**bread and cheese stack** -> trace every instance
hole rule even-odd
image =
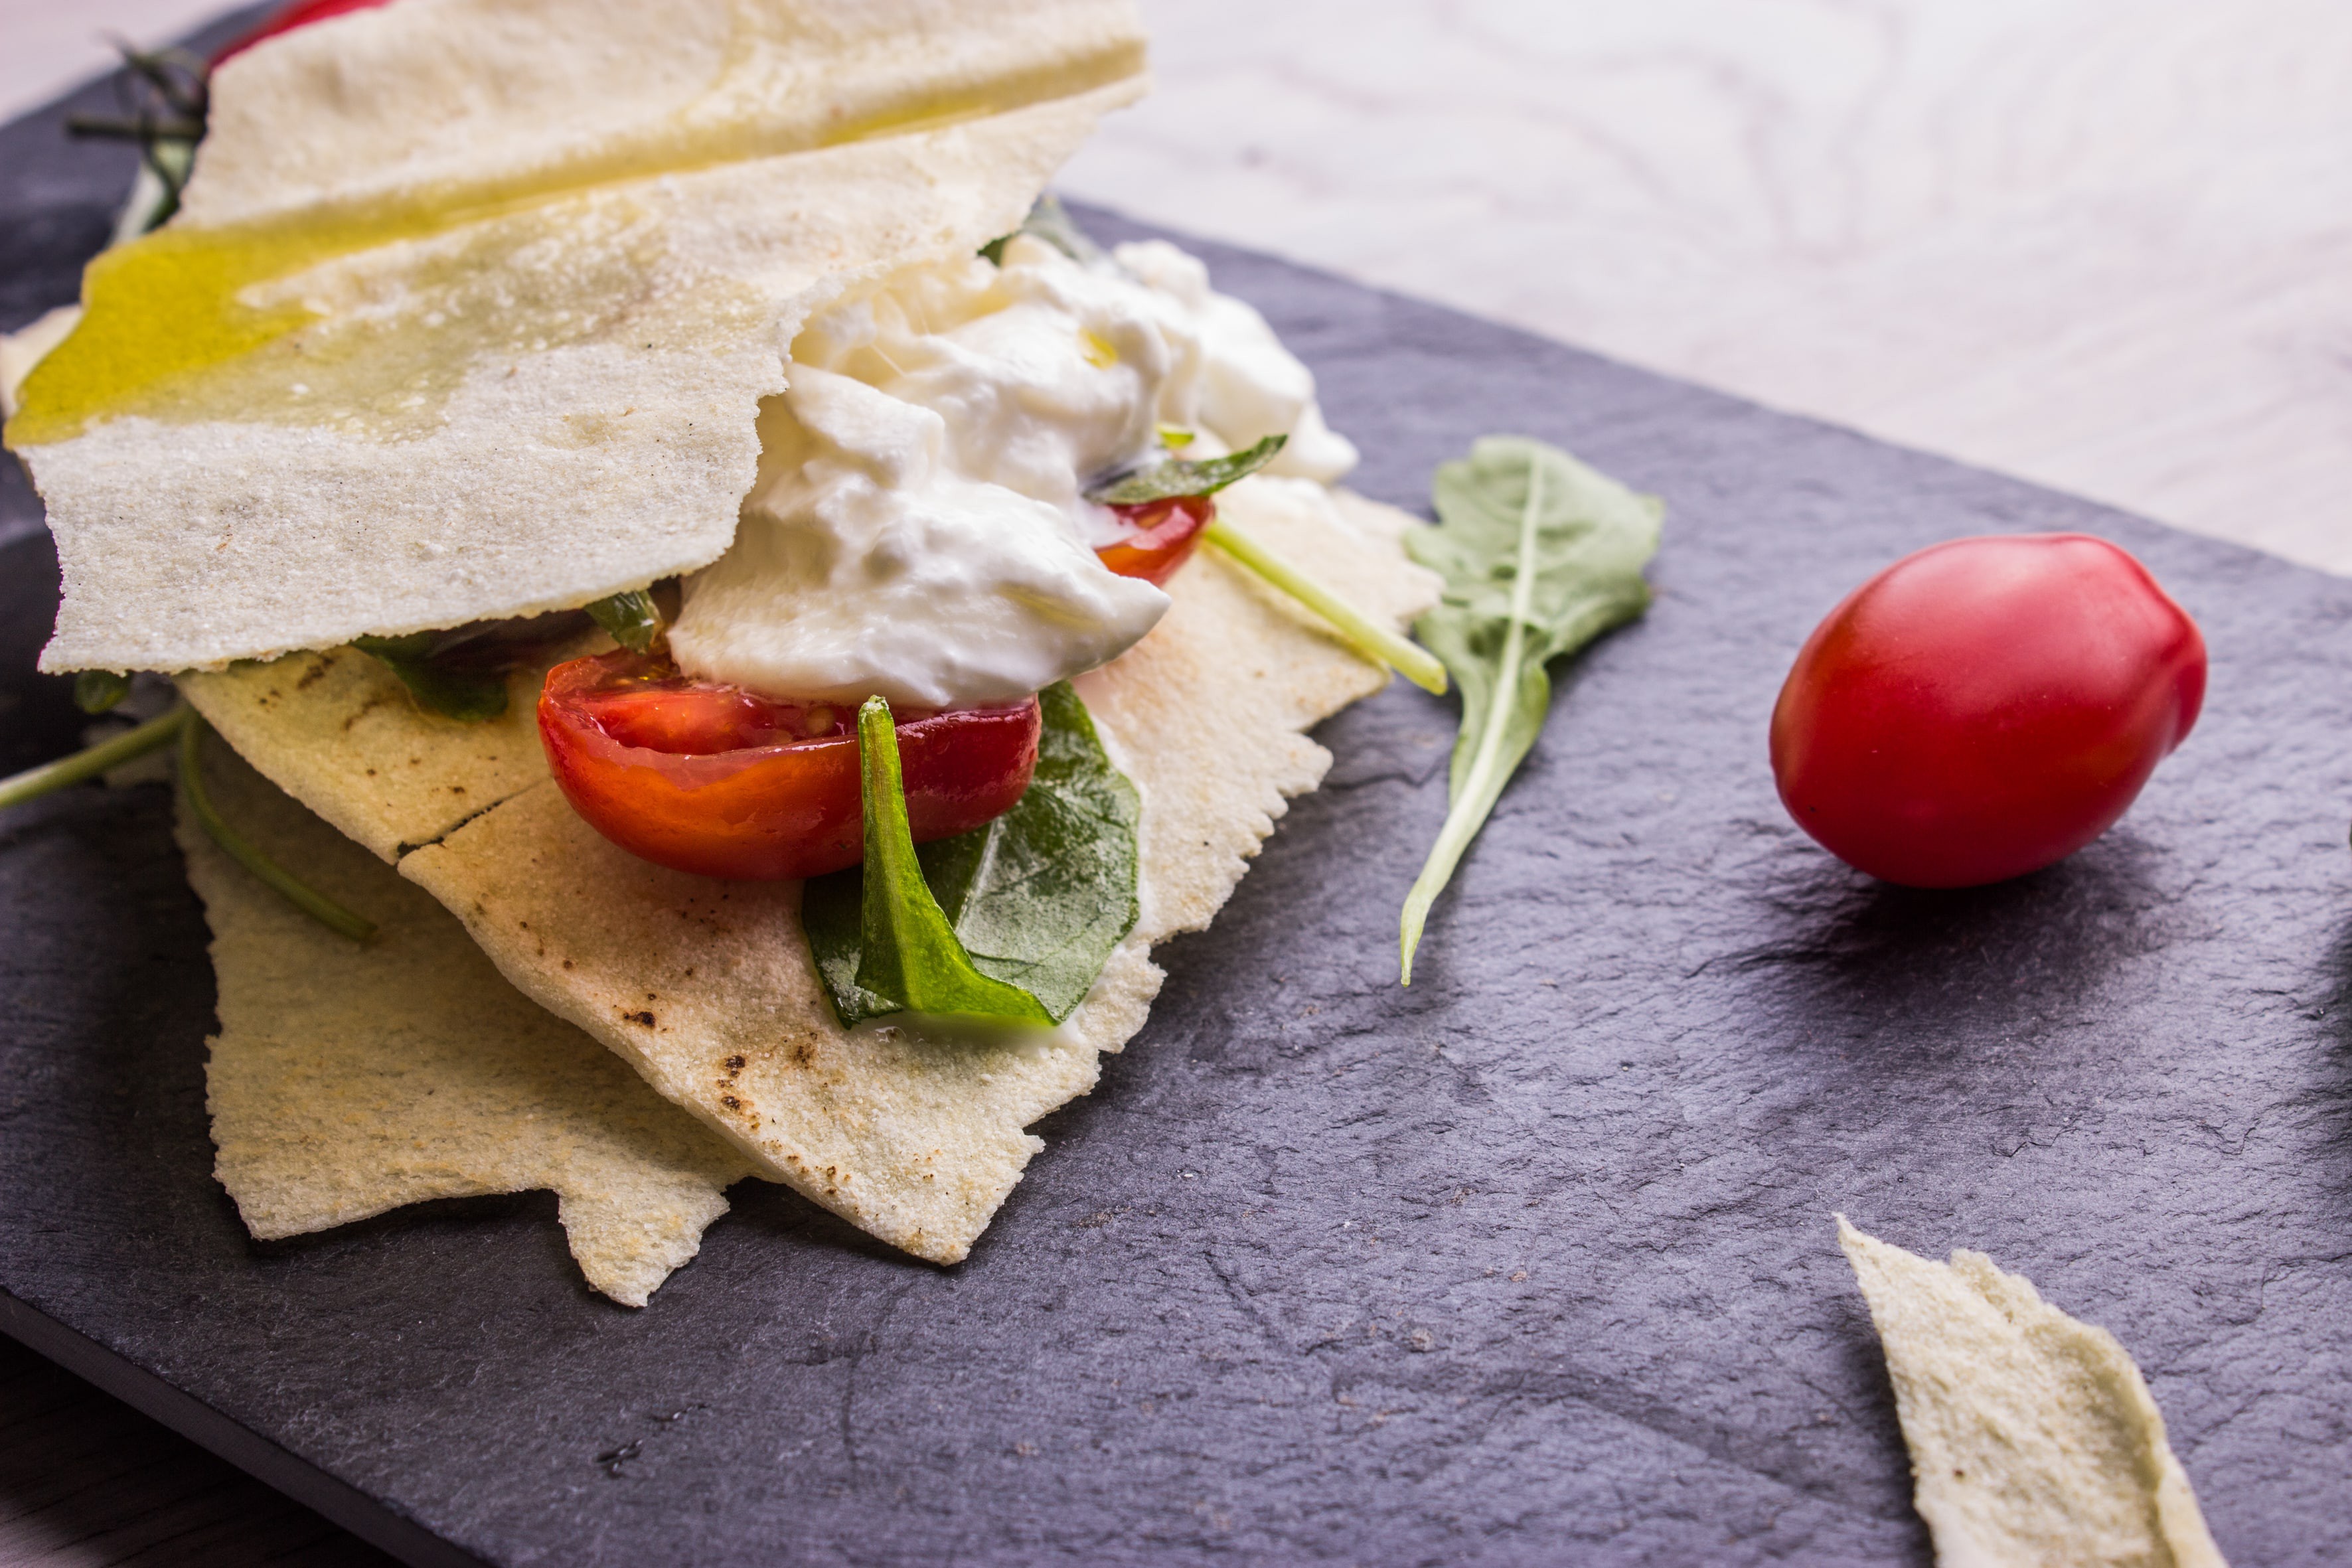
[[[1028,1124],[1095,1085],[1098,1058],[1140,1029],[1160,981],[1151,947],[1213,917],[1291,796],[1316,785],[1330,759],[1304,731],[1388,678],[1255,579],[1205,553],[1168,584],[1173,605],[1144,641],[1077,683],[1107,745],[1142,795],[1142,917],[1077,1011],[1054,1031],[951,1039],[904,1023],[844,1031],[825,1001],[798,924],[799,885],[698,879],[631,858],[577,817],[550,778],[530,719],[541,667],[516,673],[505,718],[470,725],[425,712],[352,640],[567,608],[709,564],[728,549],[760,460],[759,411],[788,384],[792,340],[814,311],[905,270],[966,256],[1015,227],[1099,116],[1145,90],[1143,36],[1124,0],[683,1],[403,0],[271,39],[216,72],[212,126],[176,220],[92,264],[79,327],[33,370],[7,433],[48,504],[66,592],[46,668],[167,670],[234,752],[211,763],[224,804],[258,839],[383,926],[364,948],[305,923],[192,833],[182,836],[213,924],[222,1003],[209,1079],[221,1176],[257,1236],[294,1235],[429,1197],[551,1187],[590,1282],[635,1305],[688,1257],[740,1176],[782,1181],[893,1245],[941,1264],[963,1258],[1040,1145]],[[1433,598],[1432,579],[1403,558],[1403,515],[1308,480],[1258,478],[1223,494],[1223,510],[1370,612],[1402,625]]]

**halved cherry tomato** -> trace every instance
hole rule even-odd
[[[300,0],[272,16],[255,29],[232,42],[212,58],[215,67],[264,40],[311,24],[357,11],[379,8],[392,0]]]
[[[1209,496],[1193,496],[1110,508],[1135,533],[1122,542],[1098,549],[1097,553],[1110,571],[1160,585],[1192,556],[1202,530],[1215,516],[1213,500]]]
[[[737,688],[689,679],[665,660],[619,651],[571,661],[550,671],[538,709],[541,734],[554,776],[575,810],[608,839],[644,858],[687,872],[728,879],[780,879],[817,876],[858,863],[864,851],[860,762],[853,705],[773,700]],[[1039,703],[1033,698],[1013,705],[898,716],[897,728],[910,827],[917,843],[968,832],[1010,809],[1026,790],[1035,765],[1041,728]]]
[[[2131,554],[2102,540],[2076,533],[1963,538],[1903,558],[1853,592],[1812,633],[1790,673],[1772,716],[1769,753],[1781,798],[1800,826],[1838,857],[1868,874],[1907,886],[1948,889],[1998,881],[2049,865],[2090,843],[2123,815],[2159,762],[2187,736],[2200,710],[2207,674],[2206,647],[2196,625]]]

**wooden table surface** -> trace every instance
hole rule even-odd
[[[1638,7],[1585,0],[1143,0],[1156,41],[1157,94],[1110,122],[1066,174],[1066,190],[1147,218],[1292,257],[1678,374],[2342,572],[2352,572],[2352,9],[2321,0],[1655,0]],[[0,1341],[0,1564],[377,1563],[386,1560],[138,1415]],[[106,31],[161,42],[216,9],[201,0],[0,0],[0,120],[104,66]]]

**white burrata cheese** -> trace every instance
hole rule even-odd
[[[907,271],[814,317],[792,346],[788,392],[762,405],[761,468],[729,553],[688,580],[670,647],[686,673],[774,695],[853,702],[878,693],[898,707],[938,709],[1011,701],[1115,658],[1150,631],[1170,602],[1156,586],[1108,572],[1093,550],[1119,537],[1113,517],[1082,494],[1097,478],[1155,458],[1165,432],[1191,432],[1186,457],[1234,449],[1276,433],[1290,437],[1275,470],[1329,482],[1354,466],[1355,449],[1322,424],[1311,375],[1250,307],[1210,290],[1203,264],[1163,241],[1120,247],[1114,259],[1082,262],[1026,234],[1006,243],[1001,266],[978,258]]]

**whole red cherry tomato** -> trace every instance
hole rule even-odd
[[[1192,496],[1111,508],[1124,523],[1137,531],[1120,542],[1100,548],[1096,553],[1112,572],[1160,585],[1192,555],[1201,533],[1216,514],[1212,497]]]
[[[2000,881],[2055,862],[2091,842],[2125,813],[2158,762],[2187,736],[2200,710],[2208,673],[2205,645],[2197,626],[2132,555],[2102,540],[2074,533],[1964,538],[1901,559],[1854,591],[1812,632],[1790,673],[1772,716],[1769,753],[1781,798],[1800,826],[1856,868],[1895,883],[1930,889]]]
[[[665,660],[619,652],[569,661],[550,671],[538,709],[541,734],[555,779],[576,811],[608,839],[646,859],[688,872],[729,879],[782,879],[820,875],[858,863],[863,855],[861,772],[854,705],[776,701],[737,688],[688,679]],[[1026,790],[1035,765],[1041,729],[1040,707],[1033,697],[1014,705],[899,716],[897,726],[911,835],[919,843],[968,831],[1009,810]]]
[[[215,56],[211,64],[216,67],[266,39],[345,14],[381,7],[392,0],[299,0],[264,21],[261,25],[229,44]]]

